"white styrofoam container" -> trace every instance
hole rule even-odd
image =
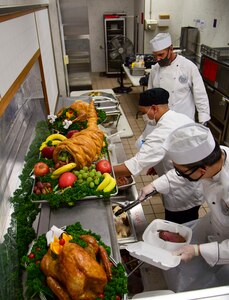
[[[176,267],[180,264],[180,257],[178,256],[172,255],[172,251],[180,248],[185,245],[190,243],[192,235],[192,230],[185,226],[175,223],[163,220],[157,219],[150,223],[150,224],[146,229],[143,234],[143,241],[138,242],[129,244],[125,246],[126,250],[129,251],[132,256],[140,260],[164,270]],[[173,243],[165,241],[159,238],[159,234],[158,230],[167,230],[172,232],[176,232],[182,235],[186,239],[186,243]]]
[[[131,256],[132,256],[151,265],[153,265],[161,269],[166,270],[177,266],[180,262],[180,258],[181,257],[172,255],[172,253],[166,250],[152,246],[149,244],[145,242],[140,241],[140,242],[128,244],[125,248],[130,252]]]
[[[152,221],[146,229],[143,234],[143,241],[144,241],[153,246],[165,249],[165,250],[174,251],[179,249],[185,245],[190,243],[192,235],[192,231],[190,228],[183,225],[164,220],[159,219],[155,219],[157,220]],[[167,230],[171,232],[174,232],[178,233],[185,238],[186,242],[184,243],[176,243],[162,240],[159,236],[159,234],[158,230]]]

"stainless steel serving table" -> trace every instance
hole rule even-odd
[[[39,235],[45,233],[54,225],[58,227],[62,227],[66,225],[70,225],[75,223],[80,222],[83,228],[87,230],[91,229],[90,230],[100,235],[103,242],[111,247],[112,256],[117,262],[121,261],[118,244],[117,242],[114,224],[113,220],[113,216],[109,199],[90,199],[86,200],[79,200],[75,206],[70,208],[50,209],[49,204],[42,204],[37,233]]]

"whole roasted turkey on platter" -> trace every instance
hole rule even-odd
[[[86,166],[90,166],[92,162],[98,159],[102,149],[104,141],[104,133],[98,128],[97,121],[97,115],[96,110],[94,105],[94,101],[91,101],[88,107],[87,113],[88,123],[88,127],[76,133],[69,139],[67,139],[58,144],[54,151],[53,158],[56,163],[58,161],[58,157],[61,152],[68,152],[73,158],[76,165],[76,169],[80,169]]]
[[[46,276],[47,283],[49,287],[60,300],[93,300],[100,296],[99,294],[103,293],[105,286],[112,276],[111,265],[106,250],[101,246],[99,246],[95,238],[89,235],[82,235],[80,238],[87,242],[87,247],[83,248],[77,244],[73,243],[66,243],[63,247],[63,249],[57,257],[53,257],[50,248],[41,261],[41,270]],[[98,257],[100,258],[98,263]]]

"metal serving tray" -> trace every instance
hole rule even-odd
[[[110,98],[116,101],[118,101],[116,97],[114,97],[116,96],[110,93],[108,93],[101,91],[92,91],[88,93],[84,93],[79,96],[83,96],[96,97],[100,96],[100,97],[102,96]]]
[[[97,199],[102,199],[103,197],[104,196],[97,197],[99,196],[87,196],[81,199],[75,200],[78,201],[90,199],[94,200]],[[33,174],[33,170],[31,173],[31,180],[33,180],[33,184],[31,192],[31,196],[33,193],[33,191],[35,183],[35,176]],[[44,200],[31,200],[31,202],[36,203],[48,203],[48,200],[42,199]],[[118,188],[116,185],[115,192],[110,194],[110,197],[116,196],[118,193]],[[106,154],[104,158],[105,159],[109,160],[111,162],[110,155],[109,157],[109,152],[107,153]],[[112,164],[111,164],[112,170],[111,174],[115,179],[115,175]],[[45,194],[44,197],[45,199]],[[60,192],[61,194],[61,191]]]
[[[81,201],[90,199],[93,200],[99,199],[103,199],[103,196],[86,196],[86,197],[76,200],[77,201]],[[48,200],[43,199],[41,200],[31,200],[32,203],[48,203]],[[33,190],[35,183],[35,176],[34,178],[32,174],[31,178],[34,182],[33,181],[33,185],[32,189],[31,194],[33,194]],[[114,193],[110,194],[110,197],[116,196],[118,194],[118,190],[116,186],[116,191]],[[44,197],[45,199],[45,194]],[[61,191],[60,192],[61,194]],[[75,203],[76,205],[76,202]]]
[[[130,177],[126,177],[128,180],[128,184],[120,186],[117,185],[117,187],[119,191],[124,190],[125,190],[131,187],[131,186],[136,184],[134,177],[131,175]]]
[[[126,212],[127,216],[128,224],[129,222],[130,232],[130,236],[121,238],[118,238],[118,236],[116,236],[119,244],[125,244],[135,242],[137,241],[137,238],[134,225],[130,212]],[[111,199],[112,206],[119,205],[121,207],[125,206],[131,202],[129,201],[124,201],[126,202],[114,200]],[[115,217],[114,215],[114,219],[115,221]],[[113,207],[112,210],[113,212]]]
[[[117,127],[119,120],[121,116],[121,112],[120,110],[116,110],[114,111],[106,112],[107,117],[106,118],[101,124],[103,127],[108,128],[112,126],[113,124],[116,128]]]

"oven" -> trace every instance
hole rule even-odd
[[[211,116],[211,120],[208,122],[208,126],[211,130],[216,140],[220,143],[222,143],[224,139],[225,128],[227,127],[228,114],[229,104],[228,99],[220,92],[211,86],[209,84],[205,83],[206,90],[208,95],[210,107]],[[228,141],[229,143],[229,138]]]

